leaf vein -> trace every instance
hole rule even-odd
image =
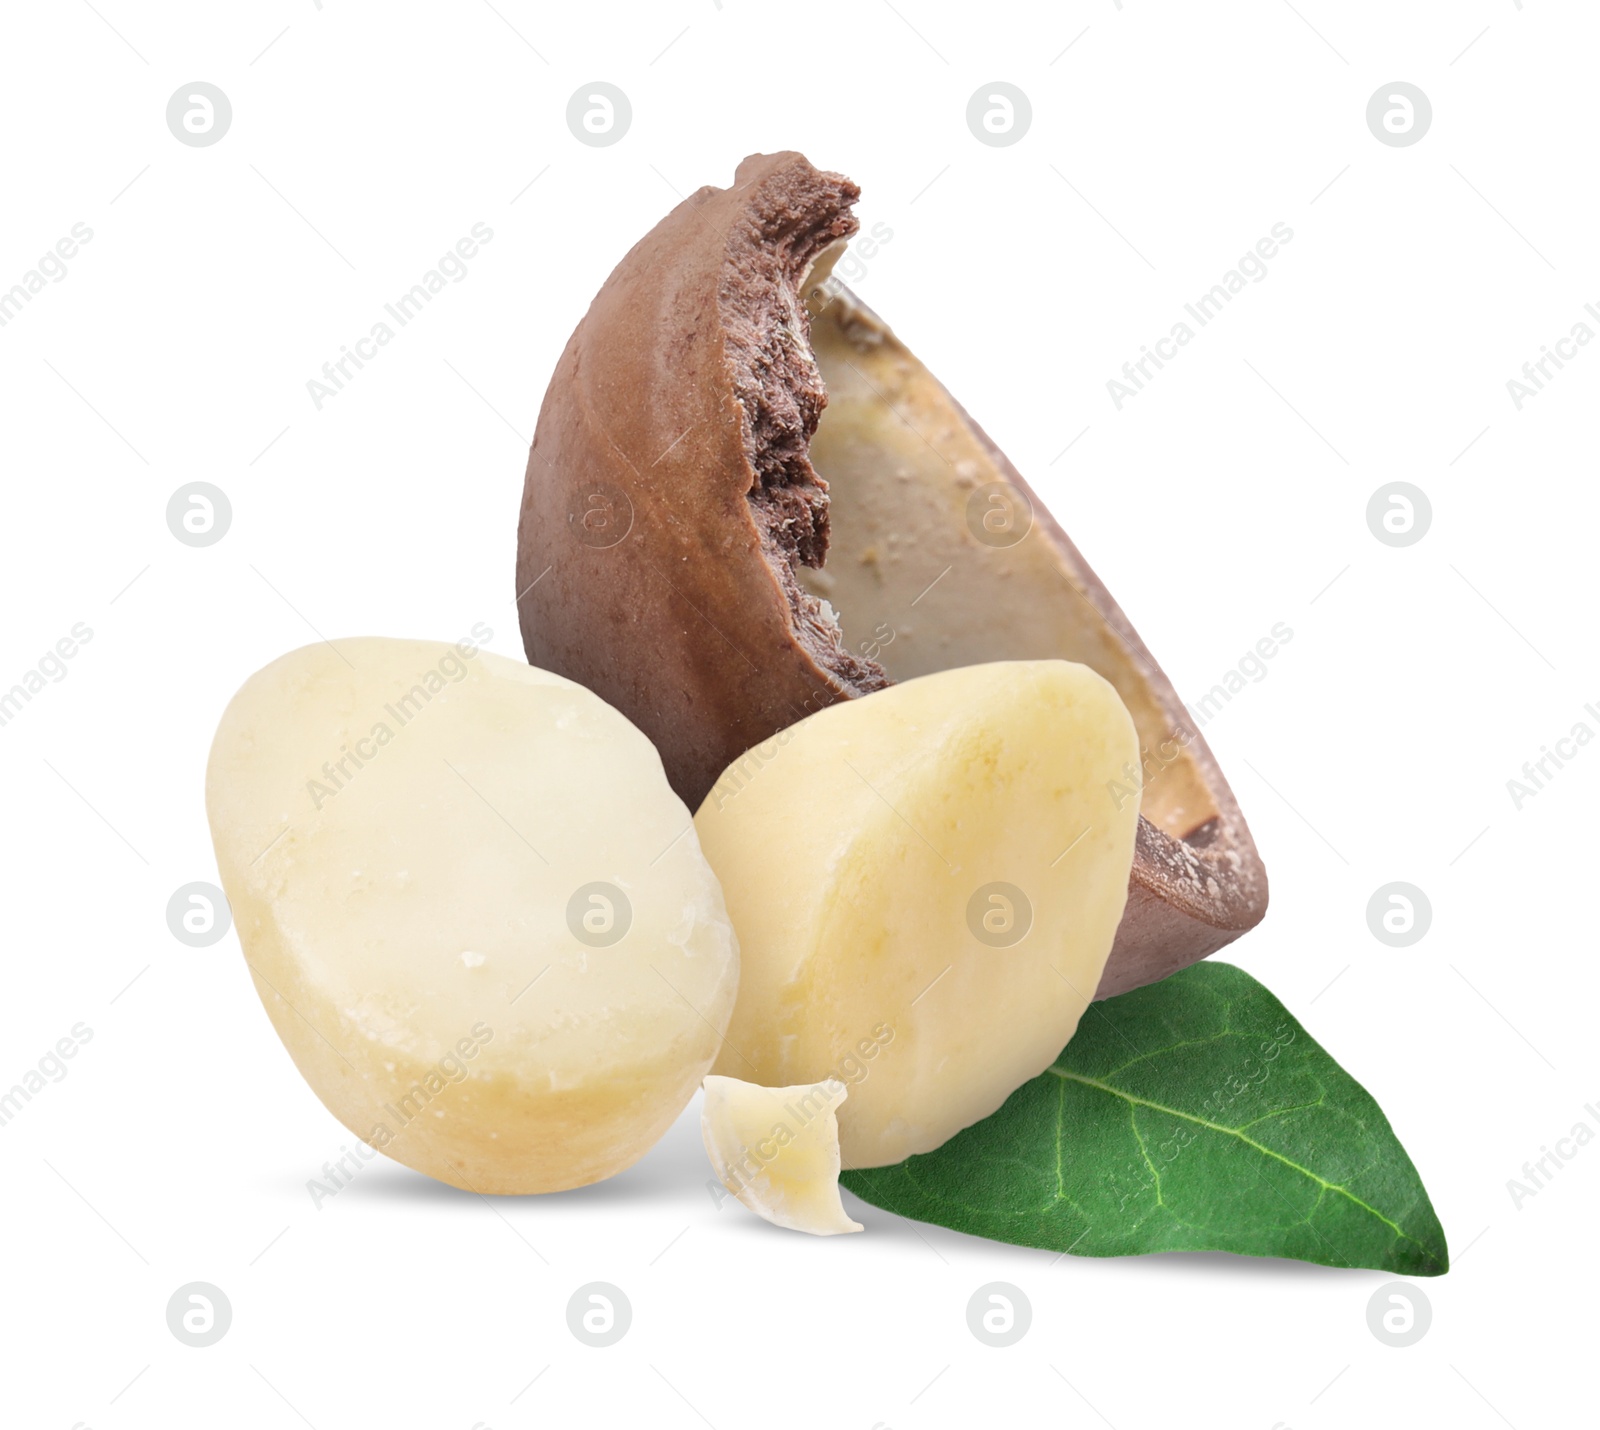
[[[1137,1122],[1137,1109],[1130,1101],[1129,1109],[1130,1123],[1141,1154],[1152,1176],[1158,1206],[1165,1206],[1159,1171],[1149,1155],[1145,1141]]]
[[[1064,1105],[1065,1099],[1064,1085],[1058,1089],[1058,1101],[1056,1125],[1056,1161],[1057,1201],[1065,1200],[1065,1184],[1063,1163],[1064,1129]]]
[[[1180,1110],[1131,1095],[1101,1081],[1069,1072],[1053,1064],[1047,1071],[1065,1081],[1070,1080],[1120,1098],[1130,1103],[1190,1122],[1216,1133],[1238,1138],[1242,1143],[1299,1173],[1326,1191],[1330,1190],[1338,1193],[1388,1227],[1399,1237],[1427,1250],[1396,1223],[1346,1188],[1328,1180],[1239,1131]]]
[[[1140,1053],[1133,1058],[1106,1073],[1106,1077],[1114,1077],[1140,1062],[1185,1049],[1203,1046],[1217,1042],[1225,1038],[1245,1035],[1230,1028],[1225,1028],[1216,1033],[1201,1038],[1182,1041],[1163,1047]]]
[[[1325,1091],[1313,1102],[1275,1109],[1240,1125],[1237,1131],[1242,1132],[1267,1120],[1294,1112],[1322,1107],[1327,1107]]]

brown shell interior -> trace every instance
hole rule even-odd
[[[1144,769],[1128,772],[1127,790],[1149,822],[1174,838],[1204,840],[1219,812],[1206,779],[1174,727],[1170,690],[1164,702],[1141,661],[1090,597],[1084,573],[1051,534],[1051,523],[1005,475],[989,445],[942,386],[885,326],[831,279],[820,262],[807,281],[811,348],[828,397],[810,446],[811,464],[827,484],[829,541],[825,566],[796,569],[802,587],[831,606],[849,652],[879,666],[893,680],[997,660],[1060,658],[1088,664],[1115,686],[1133,716],[1144,752]]]

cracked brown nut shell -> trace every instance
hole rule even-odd
[[[1097,996],[1104,997],[1154,981],[1219,949],[1261,920],[1267,904],[1267,875],[1229,786],[1170,683],[1114,600],[1014,467],[886,325],[829,275],[855,223],[856,184],[791,152],[747,158],[729,189],[703,188],[678,206],[621,260],[567,344],[545,396],[528,464],[519,527],[517,590],[522,637],[529,662],[586,684],[655,740],[672,786],[692,809],[708,796],[727,799],[759,771],[765,741],[814,710],[934,670],[999,660],[1061,658],[1088,664],[1116,687],[1138,727],[1144,765],[1105,797],[1141,802],[1128,902]]]

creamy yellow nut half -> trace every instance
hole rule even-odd
[[[623,716],[578,684],[460,642],[455,645],[374,638],[305,647],[252,675],[225,710],[207,771],[207,808],[222,881],[257,990],[280,1037],[312,1089],[350,1131],[401,1162],[454,1185],[486,1193],[550,1192],[600,1180],[634,1163],[675,1120],[710,1067],[734,1001],[739,957],[719,888],[652,744]]]
[[[726,770],[695,816],[702,847],[720,879],[742,950],[740,995],[715,1072],[775,1086],[839,1079],[851,1087],[839,1120],[844,1167],[886,1166],[928,1150],[997,1109],[1016,1087],[1045,1070],[1071,1037],[1100,979],[1126,900],[1138,812],[1139,745],[1132,719],[1111,685],[1082,664],[1041,660],[972,666],[924,676],[812,714]]]
[[[845,1214],[837,1184],[841,1166],[836,1110],[848,1095],[845,1085],[832,1079],[813,1085],[770,1088],[714,1074],[705,1078],[701,1128],[705,1146],[717,1178],[741,1203],[775,1225],[819,1235],[853,1232],[864,1228]]]

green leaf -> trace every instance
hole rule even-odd
[[[1446,1239],[1416,1170],[1374,1099],[1320,1047],[1267,989],[1237,967],[1208,960],[1161,981],[1091,1006],[1071,1043],[1044,1074],[1019,1088],[998,1111],[935,1150],[892,1167],[844,1172],[841,1184],[871,1204],[912,1218],[1001,1241],[1090,1256],[1209,1250],[1433,1276],[1448,1270]]]

